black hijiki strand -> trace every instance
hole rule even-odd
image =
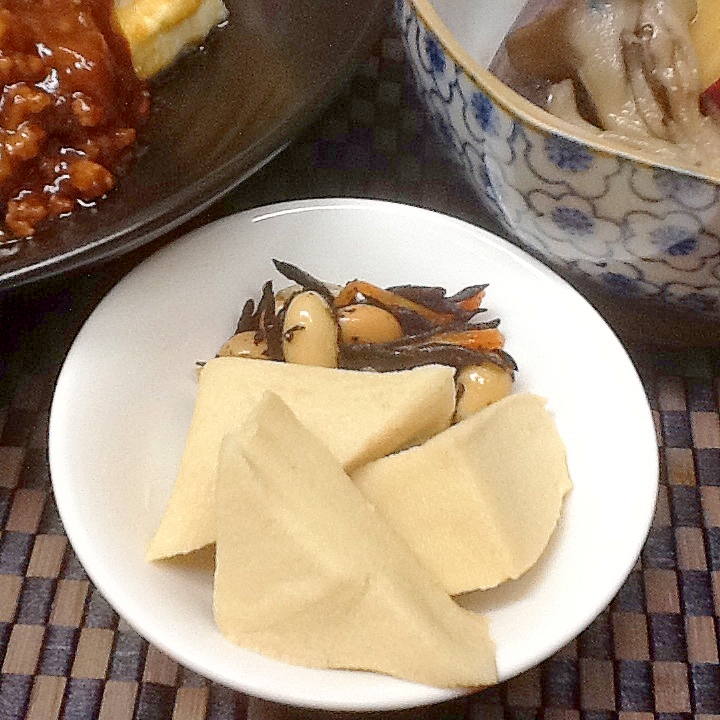
[[[248,299],[245,303],[235,329],[235,334],[243,332],[253,332],[255,344],[260,344],[264,342],[267,346],[266,355],[268,359],[283,361],[282,344],[282,330],[284,310],[276,314],[275,305],[275,296],[272,281],[268,281],[263,285],[261,298],[256,308],[253,299]]]
[[[374,370],[380,372],[396,371],[423,365],[440,364],[454,367],[458,369],[472,365],[477,365],[489,362],[496,365],[513,376],[518,367],[513,358],[504,350],[475,350],[454,344],[437,342],[427,342],[413,345],[363,344],[344,344],[340,347],[339,366],[346,369],[365,370]]]
[[[485,312],[486,308],[480,308],[473,310],[466,310],[459,306],[459,303],[472,297],[483,291],[488,285],[476,285],[467,287],[450,297],[446,296],[446,289],[438,286],[427,286],[409,285],[393,286],[386,288],[388,291],[424,306],[429,309],[439,313],[450,314],[458,320],[467,321],[480,312]]]
[[[317,292],[332,308],[334,302],[334,297],[332,293],[324,283],[298,267],[289,263],[275,259],[273,259],[273,264],[280,273],[288,279],[299,285],[304,289]]]

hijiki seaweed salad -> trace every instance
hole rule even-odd
[[[440,364],[455,367],[458,398],[455,420],[459,420],[510,393],[517,368],[515,360],[504,350],[505,338],[498,328],[500,319],[481,321],[478,316],[487,311],[481,306],[488,285],[469,286],[450,296],[442,286],[401,285],[383,288],[364,280],[353,280],[340,287],[326,283],[290,263],[273,260],[275,268],[293,284],[276,292],[270,279],[264,283],[259,301],[246,300],[233,335],[218,351],[217,356],[233,356],[355,370],[389,372],[430,364]]]

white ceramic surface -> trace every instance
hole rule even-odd
[[[720,320],[720,168],[713,179],[697,175],[680,154],[676,166],[660,163],[652,151],[641,152],[619,142],[605,140],[549,115],[509,88],[487,69],[509,28],[525,4],[525,0],[395,0],[396,15],[420,94],[450,155],[461,165],[481,201],[519,243],[563,274],[593,284],[626,305],[636,299],[675,309],[693,316]]]
[[[327,200],[287,203],[246,212],[200,229],[160,251],[133,271],[101,302],[76,339],[59,377],[51,413],[49,444],[51,475],[58,507],[71,543],[94,583],[119,613],[145,637],[190,669],[234,688],[283,703],[322,708],[360,710],[400,708],[444,700],[458,694],[369,673],[312,670],[273,661],[225,642],[214,626],[211,607],[211,576],[207,570],[175,564],[146,564],[143,551],[160,518],[171,489],[193,407],[196,385],[194,363],[210,357],[232,330],[245,298],[257,296],[264,280],[278,277],[270,259],[287,260],[326,280],[340,283],[358,277],[384,285],[403,283],[440,284],[452,292],[470,284],[490,282],[486,301],[490,314],[501,317],[509,351],[518,362],[517,391],[531,390],[547,397],[566,445],[574,488],[565,505],[559,527],[540,563],[524,577],[490,592],[466,596],[465,605],[489,613],[501,679],[507,679],[543,660],[583,630],[607,605],[632,568],[644,542],[654,508],[658,475],[657,447],[649,407],[634,368],[617,339],[592,308],[562,280],[516,248],[481,229],[430,211],[402,205],[364,200]]]

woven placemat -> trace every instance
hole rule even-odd
[[[106,291],[152,248],[81,275],[45,282],[20,291],[3,301],[0,361],[0,719],[213,720],[276,718],[352,717],[348,714],[299,711],[250,698],[210,682],[183,668],[136,634],[93,587],[68,543],[53,500],[47,464],[47,423],[53,388],[64,357],[81,324]],[[720,610],[720,424],[718,410],[719,354],[706,350],[659,350],[630,346],[630,351],[643,380],[654,413],[661,456],[661,487],[655,520],[641,558],[615,599],[585,632],[542,665],[507,683],[472,696],[438,706],[391,714],[399,718],[531,719],[540,717],[566,720],[720,718],[720,664],[718,660],[718,617]],[[372,55],[326,113],[283,154],[193,224],[237,210],[288,199],[346,195],[397,200],[436,209],[497,231],[477,207],[471,191],[443,155],[413,93],[399,37],[390,23]]]

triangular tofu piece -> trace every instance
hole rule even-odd
[[[455,403],[454,370],[446,366],[433,365],[400,372],[382,373],[342,370],[249,359],[223,357],[210,360],[201,371],[194,413],[174,489],[159,527],[147,550],[147,560],[155,560],[199,549],[215,540],[214,492],[221,441],[226,434],[239,429],[267,389],[279,394],[305,425],[325,442],[345,469],[349,471],[379,457],[420,442],[449,426]]]
[[[537,561],[548,543],[559,517],[564,496],[572,487],[567,467],[565,448],[543,398],[528,393],[509,396],[450,428],[420,446],[368,464],[353,474],[353,479],[363,493],[387,519],[451,595],[493,587],[506,580],[519,577]]]
[[[222,446],[217,494],[217,530],[214,611],[219,630],[232,642],[276,659],[309,667],[371,670],[434,686],[447,687],[476,687],[497,682],[494,651],[486,619],[455,603],[360,492],[325,445],[300,423],[278,396],[268,393],[240,432],[228,436]]]

